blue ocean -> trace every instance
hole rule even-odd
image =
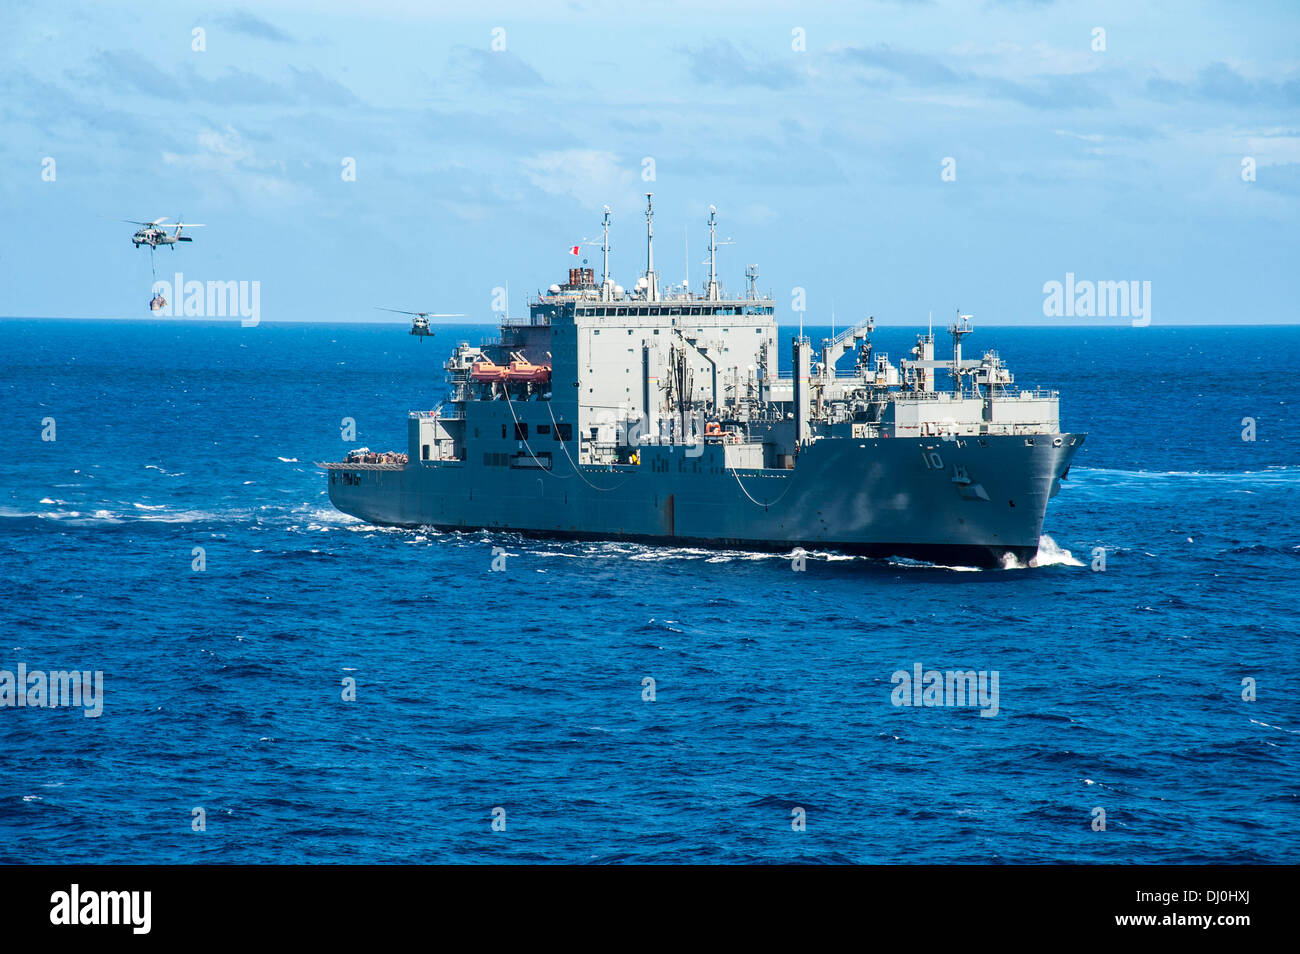
[[[1295,863],[1300,860],[1300,699],[1296,608],[1300,601],[1300,434],[1295,413],[1300,327],[979,328],[967,353],[997,348],[1022,385],[1060,389],[1063,428],[1090,433],[1047,517],[1037,565],[987,571],[816,553],[795,573],[789,556],[376,528],[332,510],[319,462],[358,447],[405,450],[407,410],[433,408],[444,394],[442,364],[455,341],[489,337],[493,329],[444,327],[423,342],[396,326],[209,323],[205,321],[0,321],[0,409],[8,437],[0,496],[0,670],[102,672],[101,708],[0,707],[0,863],[247,863],[458,862]],[[895,706],[892,674],[915,668],[998,673],[999,708]],[[891,326],[876,332],[876,348],[904,358],[915,331]],[[508,552],[506,572],[492,572],[494,546]],[[356,442],[340,439],[343,419],[356,421]]]

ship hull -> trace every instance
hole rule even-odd
[[[719,444],[642,447],[640,465],[576,466],[556,443],[542,448],[520,444],[513,466],[495,466],[475,461],[413,462],[402,468],[349,471],[346,464],[331,465],[330,498],[337,509],[375,524],[459,531],[510,531],[530,536],[772,551],[830,550],[876,557],[900,556],[949,565],[999,566],[1009,555],[1025,563],[1035,555],[1048,501],[1056,492],[1084,435],[974,435],[957,439],[826,438],[803,448],[792,469],[742,468],[729,464],[731,449]],[[536,465],[550,459],[550,470]]]

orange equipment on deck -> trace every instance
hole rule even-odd
[[[523,359],[515,359],[507,366],[498,365],[490,361],[476,361],[472,366],[470,375],[473,380],[483,382],[513,382],[544,383],[550,381],[551,369],[550,365],[537,365]]]
[[[488,361],[477,361],[472,364],[471,378],[477,381],[486,382],[494,382],[504,380],[507,368]]]
[[[547,365],[538,365],[522,359],[511,360],[509,368],[506,373],[506,381],[518,381],[534,383],[544,383],[550,380],[551,368]]]

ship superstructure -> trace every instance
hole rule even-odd
[[[475,346],[461,341],[445,365],[451,392],[437,411],[409,413],[407,459],[329,462],[330,497],[338,509],[375,523],[461,530],[500,529],[530,534],[779,550],[802,547],[980,565],[1034,557],[1046,509],[1084,435],[1060,432],[1057,392],[1018,389],[995,351],[965,359],[962,342],[971,332],[970,316],[959,316],[949,328],[952,357],[936,358],[934,333],[919,334],[910,356],[895,363],[873,348],[871,318],[813,346],[801,333],[789,341],[790,374],[780,375],[775,301],[757,291],[757,267],[747,267],[745,294],[727,295],[717,277],[716,211],[709,211],[709,275],[700,292],[661,285],[654,263],[652,195],[647,194],[646,271],[629,291],[614,282],[609,273],[609,209],[605,210],[602,279],[583,266],[530,301],[528,317],[503,319],[498,339]]]

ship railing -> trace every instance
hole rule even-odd
[[[968,390],[957,392],[937,387],[932,391],[902,390],[895,392],[892,396],[897,399],[905,401],[926,401],[947,402],[957,400],[982,399],[988,396],[986,391],[979,392]],[[1040,388],[1028,389],[1020,389],[1013,386],[999,386],[995,400],[1006,401],[1059,398],[1059,391]]]
[[[630,445],[623,445],[631,448],[657,446],[684,448],[695,447],[701,444],[709,445],[722,444],[731,446],[744,445],[760,445],[764,443],[764,437],[758,434],[750,435],[728,433],[723,435],[708,434],[698,436],[694,439],[677,439],[672,441],[665,439],[652,439]]]
[[[1003,386],[999,386],[1000,397],[1015,399],[1050,399],[1059,397],[1059,391],[1041,388],[1025,389]]]
[[[421,419],[458,420],[464,419],[464,409],[461,407],[452,406],[430,411],[423,411],[413,410],[408,412],[410,418]]]
[[[845,329],[827,341],[827,345],[832,348],[836,347],[852,338],[864,333],[867,327],[868,322],[863,322]]]
[[[398,461],[377,462],[373,463],[351,461],[337,461],[333,462],[314,462],[317,467],[330,470],[381,471],[397,471],[406,469],[409,463]]]

